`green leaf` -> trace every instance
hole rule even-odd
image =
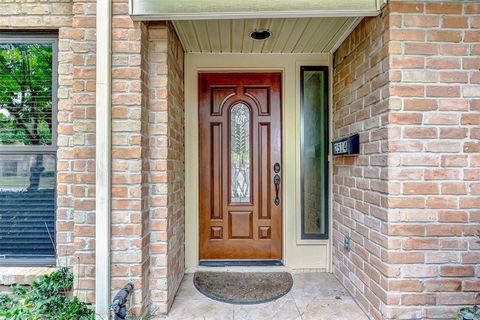
[[[53,88],[52,65],[53,50],[51,44],[29,43],[5,43],[0,45],[0,144],[51,144],[52,140],[52,92]]]
[[[70,299],[66,296],[73,284],[73,274],[66,268],[62,268],[48,275],[42,276],[28,287],[19,286],[12,288],[12,296],[0,296],[0,317],[15,320],[70,320],[74,319],[89,320],[94,320],[94,312],[89,305],[81,301],[76,296]]]

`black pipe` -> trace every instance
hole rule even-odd
[[[110,304],[110,309],[114,314],[114,319],[117,320],[126,320],[127,310],[126,308],[128,296],[134,288],[133,283],[129,283],[123,287],[115,296],[111,305]]]

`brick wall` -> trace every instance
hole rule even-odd
[[[2,0],[2,9],[0,13],[0,29],[22,30],[56,30],[70,27],[72,22],[72,6],[73,0],[32,0],[28,1],[6,0]]]
[[[75,87],[73,83],[73,76],[74,72],[73,63],[74,57],[78,52],[76,45],[77,41],[85,38],[85,31],[72,29],[73,9],[78,7],[73,0],[25,1],[3,0],[0,12],[0,29],[12,31],[47,31],[58,32],[59,43],[58,62],[58,140],[57,167],[57,217],[56,232],[58,263],[63,266],[71,266],[75,263],[71,259],[75,250],[73,233],[74,227],[74,205],[74,193],[83,190],[83,185],[75,186],[76,172],[74,138],[74,124],[82,115],[74,110],[74,103]],[[31,276],[29,280],[33,280]]]
[[[135,289],[130,306],[136,314],[140,314],[146,309],[148,302],[148,269],[149,265],[148,250],[149,229],[148,208],[148,183],[145,172],[148,168],[148,162],[145,157],[148,143],[148,115],[147,110],[148,98],[144,88],[147,81],[147,66],[145,58],[148,50],[146,41],[147,35],[147,29],[145,24],[132,21],[128,14],[128,0],[120,0],[113,3],[112,32],[112,209],[111,248],[112,296],[128,282],[133,282]]]
[[[361,155],[354,157],[338,157],[334,159],[333,186],[333,230],[334,246],[333,250],[334,272],[337,277],[349,291],[363,309],[375,319],[381,319],[380,311],[381,305],[387,303],[387,297],[385,283],[388,277],[392,275],[389,267],[382,257],[382,249],[388,248],[388,240],[385,234],[385,227],[388,213],[386,208],[388,191],[387,176],[387,156],[385,152],[388,136],[388,132],[384,125],[388,115],[388,27],[389,21],[387,10],[380,17],[365,18],[339,48],[335,54],[333,82],[333,140],[354,133],[360,133]],[[352,248],[349,252],[342,247],[345,236],[351,237]]]
[[[393,0],[380,17],[364,19],[335,54],[334,85],[334,138],[360,131],[362,145],[360,157],[336,158],[334,168],[334,270],[336,275],[372,318],[445,318],[454,314],[460,305],[477,303],[480,254],[475,235],[480,226],[480,130],[480,37],[480,5],[472,2],[411,2]],[[183,274],[184,248],[184,153],[183,50],[170,24],[162,23],[151,25],[133,22],[128,15],[128,0],[113,2],[112,85],[113,138],[112,223],[112,292],[132,280],[136,288],[133,299],[134,312],[140,313],[151,304],[161,312],[168,311]],[[59,30],[59,123],[57,236],[59,264],[74,267],[81,299],[94,300],[95,92],[95,2],[85,0],[23,1],[4,0],[0,14],[0,28],[15,30]],[[346,251],[342,245],[344,236],[352,237],[352,251]]]
[[[69,261],[68,266],[72,267],[77,280],[77,288],[80,298],[90,301],[94,301],[95,223],[95,70],[95,51],[96,47],[95,28],[95,4],[84,0],[74,0],[72,8],[73,19],[71,28],[63,32],[64,36],[59,38],[61,47],[72,52],[70,63],[64,66],[71,69],[71,89],[70,93],[71,123],[68,127],[69,131],[65,135],[67,146],[59,146],[58,154],[65,155],[71,159],[71,167],[66,171],[66,175],[72,179],[67,186],[66,195],[69,200],[69,207],[70,214],[68,223],[73,226],[73,232],[68,232],[74,245],[73,252],[65,253],[64,258]]]
[[[158,313],[165,313],[171,303],[183,275],[184,261],[184,207],[183,188],[184,174],[183,127],[184,123],[183,86],[183,50],[171,24],[161,23],[148,29],[147,24],[132,21],[128,14],[128,0],[118,0],[113,3],[112,64],[112,216],[111,261],[112,295],[128,282],[134,282],[135,289],[131,303],[132,311],[139,314],[152,307]],[[0,13],[0,28],[16,30],[51,29],[59,34],[58,147],[57,250],[60,264],[73,268],[76,277],[75,286],[81,299],[94,302],[95,272],[95,64],[96,55],[95,20],[96,8],[95,1],[86,0],[16,1],[5,0]]]
[[[385,317],[407,319],[414,317],[430,319],[450,318],[459,310],[458,305],[472,305],[479,302],[477,294],[480,288],[479,274],[480,253],[475,236],[480,226],[480,128],[480,4],[472,2],[414,2],[392,1],[390,5],[390,82],[391,110],[388,120],[392,135],[389,139],[389,167],[388,178],[393,191],[389,197],[389,221],[388,232],[392,246],[384,253],[388,262],[400,271],[396,279],[390,279],[388,283],[392,305],[384,309]]]
[[[149,93],[148,107],[149,119],[148,129],[150,138],[148,155],[149,161],[149,179],[151,183],[149,193],[149,216],[151,228],[151,235],[149,243],[150,266],[149,271],[150,298],[155,304],[156,309],[160,303],[161,312],[166,312],[167,290],[167,247],[168,243],[167,232],[167,173],[167,151],[167,104],[166,100],[167,70],[167,26],[163,23],[148,26],[148,73],[149,81],[148,85]]]
[[[95,171],[95,17],[95,3],[91,1],[72,0],[26,1],[7,1],[2,4],[0,15],[0,28],[18,31],[41,31],[50,30],[58,33],[58,141],[57,164],[57,218],[56,229],[58,264],[72,268],[79,282],[75,282],[80,298],[90,301],[94,301],[94,271]]]
[[[334,185],[335,273],[366,311],[375,319],[445,319],[455,315],[460,306],[478,303],[478,266],[480,254],[475,235],[479,228],[479,183],[480,177],[479,148],[480,100],[479,19],[480,5],[472,2],[424,2],[392,1],[380,17],[365,19],[335,53],[334,88],[334,138],[360,131],[363,144],[359,158],[335,158]],[[351,235],[353,242],[352,252],[342,249],[343,235]]]
[[[185,262],[185,171],[184,125],[185,123],[184,84],[184,51],[181,43],[174,29],[172,24],[168,24],[168,55],[167,59],[168,63],[167,91],[168,95],[167,101],[168,113],[168,152],[167,156],[168,160],[167,164],[168,196],[168,222],[167,235],[169,240],[168,247],[168,305],[171,306],[179,286],[184,274]]]
[[[171,23],[150,23],[149,30],[149,51],[148,56],[149,78],[149,178],[151,182],[149,197],[149,209],[151,222],[150,255],[151,262],[150,269],[150,283],[151,301],[158,312],[166,313],[173,301],[174,297],[184,273],[184,104],[183,81],[183,50]]]

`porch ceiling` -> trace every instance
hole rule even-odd
[[[334,52],[361,19],[361,17],[315,17],[313,18],[275,18],[253,19],[205,20],[180,20],[172,21],[186,52],[201,53],[317,53]],[[273,35],[269,39],[262,41],[250,39],[250,32],[260,29],[270,30]]]

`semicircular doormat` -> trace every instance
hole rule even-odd
[[[196,288],[203,294],[212,299],[223,302],[235,304],[254,304],[268,302],[279,298],[288,293],[292,287],[293,281],[291,274],[286,272],[271,272],[267,273],[263,272],[246,272],[242,273],[238,272],[199,272],[195,273],[193,280]]]

